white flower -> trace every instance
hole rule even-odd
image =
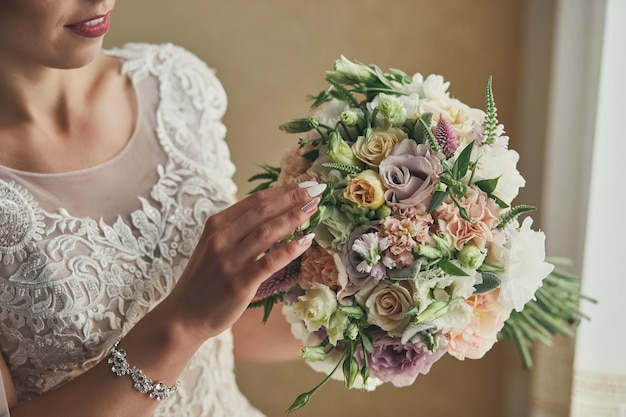
[[[349,111],[350,107],[347,103],[333,98],[328,102],[317,108],[313,114],[313,117],[321,124],[328,126],[334,126],[341,120],[341,116],[344,111]]]
[[[525,180],[516,167],[520,155],[515,150],[504,150],[492,147],[488,145],[480,146],[474,146],[472,153],[472,161],[477,161],[477,168],[474,174],[474,181],[489,179],[499,178],[496,189],[492,193],[509,205],[518,194],[520,189],[525,186]]]
[[[293,312],[298,318],[304,322],[308,330],[312,332],[319,330],[322,326],[329,327],[330,319],[337,309],[337,299],[336,295],[328,286],[314,282],[311,289],[306,290],[305,294],[299,297],[297,302],[293,305]]]
[[[520,228],[512,232],[509,243],[510,247],[509,259],[504,273],[500,274],[501,286],[498,302],[505,308],[521,311],[526,303],[534,298],[534,294],[541,285],[544,278],[550,274],[554,267],[545,261],[545,236],[543,232],[531,230],[532,219],[527,217]]]
[[[337,309],[334,315],[330,318],[327,330],[327,334],[330,342],[333,346],[336,346],[338,341],[344,339],[344,335],[349,323],[348,316],[341,311]]]

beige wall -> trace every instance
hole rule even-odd
[[[227,0],[139,0],[119,1],[105,46],[119,45],[127,41],[172,42],[183,46],[195,53],[216,69],[229,95],[229,109],[225,119],[229,130],[228,139],[238,171],[235,178],[242,196],[251,188],[245,179],[258,171],[256,164],[264,162],[275,164],[283,150],[297,139],[278,131],[277,125],[292,118],[305,116],[309,105],[306,96],[325,88],[323,74],[340,54],[367,63],[376,63],[384,69],[393,66],[409,72],[438,73],[450,81],[452,94],[473,106],[482,107],[484,102],[484,85],[488,75],[494,75],[494,91],[500,120],[506,125],[513,147],[517,147],[518,92],[525,24],[525,2],[509,0],[326,0],[310,1],[286,0],[261,1]],[[413,416],[511,417],[527,415],[528,375],[521,372],[513,347],[502,344],[493,349],[484,360],[460,362],[446,357],[435,365],[428,376],[419,378],[412,387],[401,389],[383,387],[371,394],[344,390],[340,383],[332,383],[316,395],[309,406],[293,415],[300,416],[359,416],[364,417],[402,415]],[[299,363],[266,365],[244,364],[237,369],[240,385],[254,403],[270,416],[279,416],[296,395],[315,385],[321,376]]]

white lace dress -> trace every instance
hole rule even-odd
[[[214,73],[194,55],[174,45],[132,44],[105,52],[122,60],[123,71],[132,79],[138,101],[138,121],[131,139],[122,152],[106,163],[83,170],[57,174],[33,174],[0,166],[0,346],[16,387],[19,402],[25,402],[74,378],[102,360],[113,340],[124,334],[169,293],[185,266],[207,218],[232,203],[235,187],[231,178],[234,170],[224,138],[225,128],[221,121],[226,105],[226,95]],[[154,416],[199,417],[261,416],[238,390],[233,370],[232,335],[227,332],[204,343],[180,378],[181,384],[175,396],[162,404]]]

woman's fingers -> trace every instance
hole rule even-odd
[[[256,257],[265,252],[268,248],[305,222],[316,211],[319,201],[319,196],[324,190],[326,186],[315,182],[306,182],[299,185],[294,184],[267,192],[256,193],[236,204],[237,208],[226,215],[217,214],[207,221],[207,230],[209,235],[204,238],[212,240],[211,245],[215,250],[234,250],[239,262],[245,262]]]

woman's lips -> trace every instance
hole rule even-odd
[[[78,35],[86,37],[99,37],[105,35],[108,31],[110,22],[109,17],[110,13],[106,13],[108,14],[98,16],[82,22],[74,24],[67,25],[64,27]]]

